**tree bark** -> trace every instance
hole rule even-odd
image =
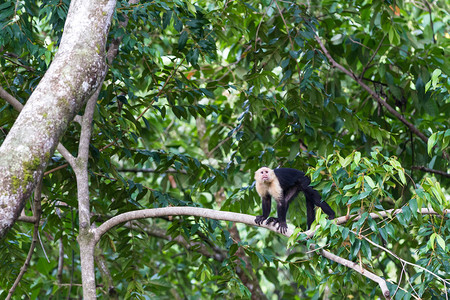
[[[88,99],[95,91],[102,82],[106,71],[105,54],[105,46],[113,12],[116,4],[116,0],[73,0],[70,5],[59,49],[48,70],[27,102],[0,148],[0,238],[4,237],[6,233],[18,217],[27,199],[36,185],[37,180],[44,170],[61,137],[69,124]]]

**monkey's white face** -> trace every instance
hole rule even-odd
[[[261,182],[270,182],[274,179],[273,178],[274,171],[267,167],[262,167],[255,172],[255,180]]]

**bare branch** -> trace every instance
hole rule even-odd
[[[145,225],[141,224],[131,221],[132,222],[127,222],[124,226],[128,228],[142,232],[142,231],[151,236],[152,236],[169,241],[174,241],[187,249],[195,248],[195,251],[200,253],[205,256],[212,258],[218,261],[223,261],[227,256],[223,250],[219,248],[214,247],[213,251],[210,251],[204,243],[198,242],[188,242],[184,237],[180,235],[174,238],[171,236],[166,234],[166,231],[156,226]]]
[[[59,143],[57,147],[58,152],[65,158],[72,168],[76,167],[75,166],[75,159],[73,155],[60,143]]]
[[[373,97],[377,102],[383,106],[393,115],[409,128],[409,130],[419,137],[423,141],[427,144],[429,138],[427,137],[411,123],[405,119],[402,115],[393,108],[374,91],[360,78],[356,74],[342,66],[333,59],[328,51],[318,36],[316,35],[315,39],[319,44],[323,52],[328,59],[331,65],[336,68],[340,70],[347,75],[352,78]]]
[[[28,223],[35,223],[36,219],[34,216],[30,216],[23,215],[19,216],[18,221]]]
[[[450,178],[450,174],[443,171],[432,169],[422,166],[412,166],[411,169],[414,169],[424,171],[424,172],[437,174],[445,177]]]
[[[385,280],[379,276],[367,270],[362,268],[361,266],[356,263],[343,258],[336,255],[326,250],[321,249],[317,251],[322,255],[322,256],[331,260],[337,263],[345,266],[354,270],[360,274],[371,280],[375,282],[379,285],[385,299],[391,299],[389,290]]]
[[[20,112],[22,110],[23,106],[16,98],[11,95],[0,86],[0,98],[2,98],[14,107],[14,109]]]
[[[50,170],[45,172],[44,175],[44,176],[48,176],[47,175],[59,170],[62,169],[66,168],[66,167],[70,164],[66,163],[62,165],[54,168]]]
[[[176,173],[187,174],[187,171],[185,170],[167,169],[169,170],[160,171],[156,169],[152,168],[123,168],[116,171],[121,172],[131,172],[136,173],[140,172],[145,173]]]
[[[42,180],[42,176],[35,190],[33,205],[34,207],[34,223],[33,236],[28,254],[24,263],[20,270],[20,271],[13,285],[10,289],[6,298],[7,300],[11,298],[15,290],[19,284],[25,273],[30,263],[35,248],[38,241],[39,228],[41,213],[41,202]]]
[[[255,222],[255,216],[244,214],[225,211],[219,211],[211,209],[184,206],[186,207],[167,207],[126,212],[116,216],[106,221],[97,228],[92,231],[94,231],[95,241],[97,243],[103,234],[104,234],[113,227],[128,221],[146,218],[152,218],[166,216],[194,216],[227,221],[244,223],[248,225],[257,226]],[[264,224],[260,226],[271,230],[278,233],[276,226]],[[288,227],[288,231],[283,235],[289,236],[293,233],[293,229]]]

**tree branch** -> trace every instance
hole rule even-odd
[[[432,169],[422,166],[412,166],[411,169],[414,169],[424,171],[424,172],[437,174],[445,177],[450,178],[450,174],[443,171]]]
[[[356,263],[338,256],[328,251],[320,249],[316,251],[318,251],[322,256],[331,260],[346,267],[354,270],[360,274],[373,281],[376,282],[379,286],[385,299],[391,299],[389,290],[385,280],[379,276],[367,270],[362,268],[361,266]],[[314,248],[314,245],[310,246]]]
[[[11,95],[5,90],[0,86],[0,97],[13,106],[15,110],[16,110],[19,112],[22,110],[23,106],[16,98]]]
[[[134,222],[130,221],[123,226],[140,232],[144,232],[149,235],[152,236],[169,241],[174,241],[187,249],[195,248],[195,251],[198,252],[207,257],[212,258],[218,261],[223,261],[227,256],[225,252],[221,249],[214,247],[213,251],[210,251],[205,244],[198,242],[188,242],[184,237],[180,235],[176,237],[171,236],[166,234],[166,230],[154,226],[138,224]]]
[[[388,249],[374,242],[365,236],[359,234],[352,230],[349,231],[356,235],[355,236],[359,237],[365,240],[369,243],[378,248],[384,251],[394,257],[401,262],[418,268],[422,270],[423,271],[427,272],[439,280],[443,282],[445,288],[444,288],[446,296],[446,299],[448,299],[447,290],[447,285],[450,285],[450,281],[445,279],[425,268],[416,264],[414,264],[401,258],[397,255]]]
[[[255,216],[244,214],[203,208],[191,207],[166,207],[162,208],[147,209],[136,211],[132,211],[120,214],[106,221],[98,227],[92,230],[96,244],[104,234],[112,228],[122,223],[138,219],[159,217],[168,216],[194,216],[234,222],[238,222],[254,226],[259,226],[254,222]],[[390,300],[390,295],[385,280],[375,274],[364,269],[356,263],[350,261],[335,255],[323,249],[319,250],[314,249],[314,251],[320,251],[320,255],[354,270],[377,283],[380,287],[385,298]],[[400,209],[393,209],[369,214],[374,219],[391,215],[393,216],[403,211]],[[333,220],[337,224],[345,223],[351,218],[355,221],[359,220],[360,216],[353,215],[348,217],[346,216],[340,217]],[[427,214],[440,215],[433,210],[427,208],[423,208],[417,211],[422,214]],[[278,233],[276,226],[264,224],[258,227],[263,227]],[[315,229],[304,232],[308,237],[312,237],[315,233],[318,227]],[[291,225],[284,235],[290,237],[294,231]],[[445,214],[450,214],[450,208],[442,211]],[[406,261],[404,263],[415,265]]]
[[[245,224],[254,226],[258,226],[255,222],[255,216],[244,214],[225,211],[219,211],[211,209],[202,208],[185,206],[186,207],[168,207],[149,209],[145,209],[136,211],[132,211],[120,214],[106,221],[95,229],[93,229],[96,244],[99,241],[103,234],[115,226],[128,221],[147,218],[151,218],[167,216],[195,216],[219,220],[244,223]],[[275,232],[278,232],[276,226],[264,224],[258,227],[266,228]],[[284,235],[289,237],[293,232],[293,228],[288,228],[287,232]]]
[[[363,81],[362,79],[357,76],[351,71],[347,69],[338,63],[333,59],[328,51],[318,36],[316,34],[315,39],[319,44],[323,52],[328,59],[332,66],[340,70],[347,75],[352,78],[364,89],[380,104],[386,108],[389,112],[397,118],[404,124],[416,135],[427,145],[428,138],[411,123],[408,121],[398,112],[392,107],[367,85]]]
[[[33,236],[27,257],[14,283],[10,289],[6,298],[6,300],[11,299],[12,295],[19,284],[29,266],[35,248],[38,241],[39,228],[41,213],[42,213],[41,206],[41,202],[42,180],[42,176],[35,190],[33,203],[34,205],[34,223]]]
[[[187,174],[187,172],[186,170],[182,170],[170,169],[163,171],[158,171],[157,169],[151,168],[124,168],[116,170],[119,172],[131,172],[136,173],[140,172],[145,173],[176,173]]]
[[[94,94],[90,98],[86,106],[85,113],[82,120],[82,126],[79,144],[78,153],[76,160],[74,169],[77,180],[79,215],[80,227],[88,228],[90,226],[89,185],[89,180],[87,168],[88,166],[88,162],[89,146],[91,134],[93,115],[96,103],[101,87],[101,85]]]
[[[100,240],[101,236],[113,227],[122,223],[144,218],[150,218],[166,216],[194,216],[227,221],[238,222],[254,226],[258,226],[254,223],[255,217],[250,215],[224,211],[218,211],[210,209],[191,207],[163,207],[165,208],[147,209],[123,213],[108,220],[95,229],[93,229],[94,236],[96,244]],[[325,250],[320,250],[320,253],[325,257],[329,259],[352,269],[372,280],[378,283],[386,299],[390,299],[388,290],[384,279],[368,271],[361,268],[358,264],[337,256]],[[260,226],[271,230],[278,233],[278,232],[275,226],[265,224]],[[288,236],[293,235],[293,228],[288,228],[287,232],[283,235]]]

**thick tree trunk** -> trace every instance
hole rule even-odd
[[[36,184],[36,181],[44,170],[61,137],[69,123],[83,106],[86,101],[102,82],[106,68],[105,59],[105,46],[113,12],[116,4],[116,0],[73,0],[70,6],[59,49],[50,67],[32,95],[27,102],[0,148],[0,239],[4,236],[19,215],[24,205],[24,200],[29,197]]]

